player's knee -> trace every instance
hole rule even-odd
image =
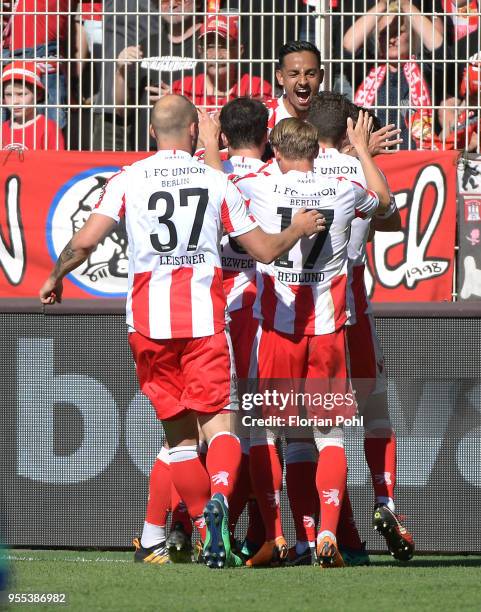
[[[310,442],[289,442],[286,449],[285,458],[286,464],[309,462],[317,462],[318,454],[315,445]]]

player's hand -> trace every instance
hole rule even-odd
[[[325,217],[317,210],[300,209],[293,217],[292,224],[299,232],[301,236],[307,236],[307,237],[325,230]]]
[[[353,121],[350,117],[347,120],[347,134],[351,144],[359,154],[362,151],[368,151],[369,147],[370,134],[372,129],[372,119],[367,111],[360,110],[355,127]]]
[[[40,290],[39,294],[40,300],[42,304],[50,305],[56,302],[61,303],[62,299],[63,287],[63,280],[56,280],[49,277]]]
[[[397,128],[394,124],[389,124],[376,131],[371,133],[369,143],[369,151],[373,157],[378,154],[395,153],[394,147],[403,142],[403,139],[396,137],[400,134],[401,130]]]
[[[405,14],[411,14],[414,12],[413,9],[412,1],[410,0],[403,0],[400,2],[399,9],[400,11]]]
[[[147,94],[148,104],[152,105],[160,99],[164,95],[170,92],[169,88],[166,84],[162,83],[160,87],[150,85],[145,87]]]
[[[135,60],[143,59],[143,54],[142,50],[140,46],[130,46],[123,49],[119,54],[117,60],[117,68],[120,72],[124,72],[127,66],[129,66],[133,64]]]
[[[206,110],[198,109],[199,123],[199,141],[205,146],[211,143],[218,144],[220,133],[220,123],[217,115],[210,115]]]

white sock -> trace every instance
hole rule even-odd
[[[337,544],[337,540],[335,534],[328,530],[323,530],[325,531],[320,532],[317,537],[317,541],[319,542],[326,536],[330,537],[333,541],[333,542]]]
[[[379,496],[375,498],[377,503],[386,505],[392,512],[395,512],[395,505],[393,499],[389,497],[385,497]]]
[[[300,555],[304,553],[309,547],[309,542],[307,541],[296,541],[296,554]]]
[[[142,547],[147,548],[158,545],[159,544],[165,542],[165,526],[160,526],[151,524],[145,521],[144,523],[141,540]]]

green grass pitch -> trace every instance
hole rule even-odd
[[[7,557],[10,568],[10,583],[7,593],[66,593],[65,605],[13,604],[9,610],[65,610],[84,612],[110,611],[147,612],[210,612],[223,611],[230,612],[337,611],[373,611],[378,612],[409,611],[464,612],[481,610],[481,556],[418,556],[404,566],[385,556],[373,556],[371,567],[324,570],[317,567],[301,567],[297,568],[210,570],[203,566],[158,566],[134,564],[131,553],[117,552],[11,550],[0,553]]]

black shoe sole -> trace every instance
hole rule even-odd
[[[171,532],[166,542],[166,547],[169,554],[169,558],[172,563],[181,564],[192,563],[192,545],[186,534],[182,533]]]
[[[412,543],[404,538],[398,531],[398,524],[388,509],[381,507],[374,510],[373,523],[373,529],[384,537],[390,554],[396,559],[400,561],[408,561],[413,558],[414,551],[414,547]]]

